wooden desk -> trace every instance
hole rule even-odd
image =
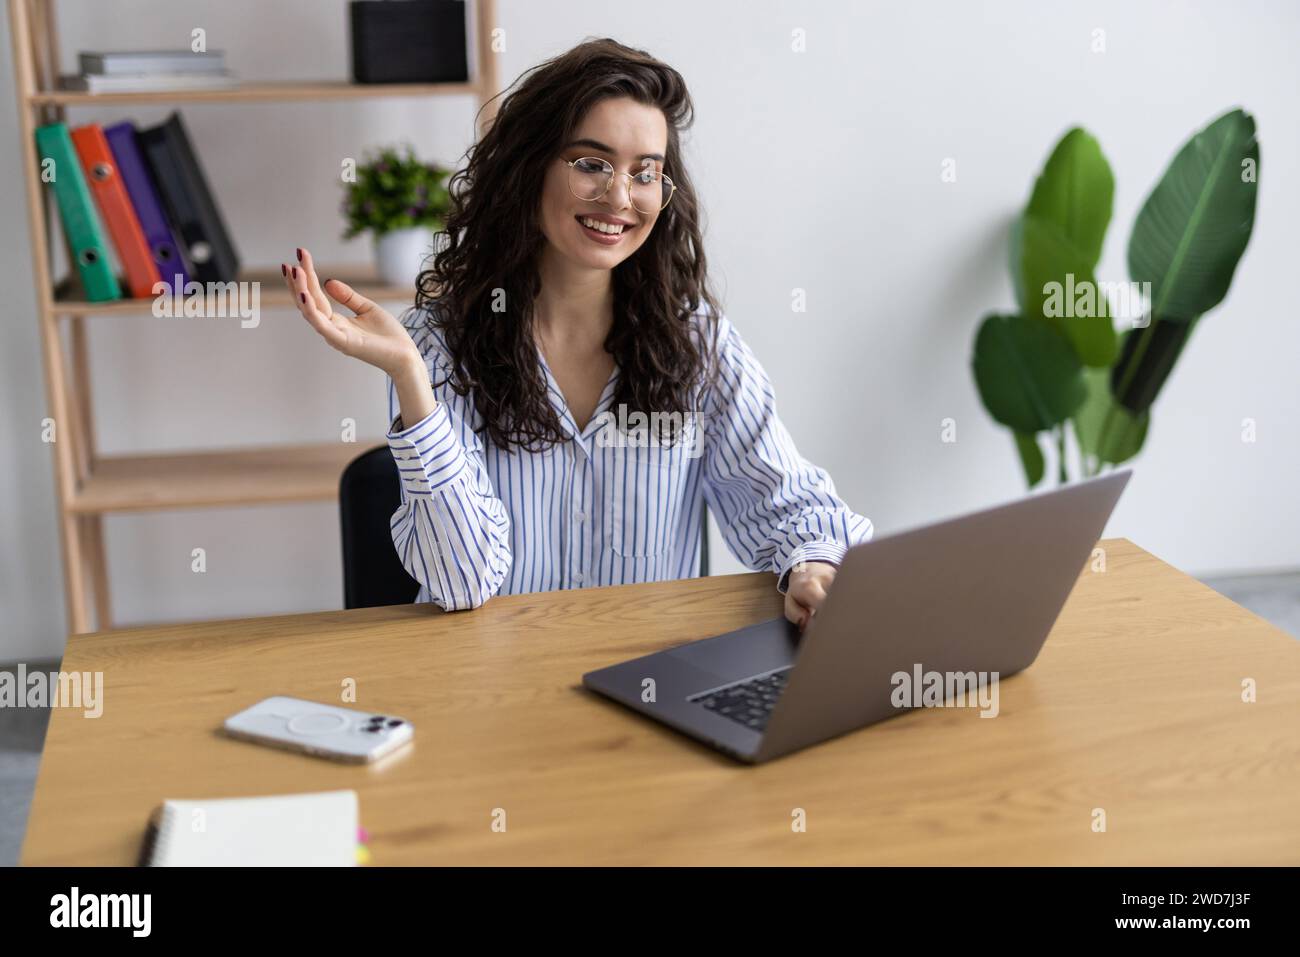
[[[722,864],[1297,864],[1300,855],[1300,645],[1287,635],[1123,539],[1112,539],[1104,574],[1084,570],[1037,663],[1001,685],[1000,716],[989,721],[966,709],[917,711],[771,763],[748,768],[581,689],[579,676],[589,669],[778,615],[781,607],[770,575],[753,575],[498,598],[476,611],[452,615],[414,606],[117,631],[71,637],[63,668],[105,672],[104,714],[94,721],[67,709],[53,713],[23,854],[25,864],[128,864],[134,861],[149,811],[164,798],[199,798],[355,788],[376,864]],[[267,695],[284,694],[336,702],[347,678],[357,681],[357,707],[407,715],[418,725],[414,748],[378,767],[350,767],[225,739],[215,732],[225,717]],[[1257,704],[1240,700],[1245,677],[1258,683]],[[806,834],[790,828],[794,808],[807,812]],[[1106,810],[1107,832],[1092,831],[1093,808]],[[490,829],[495,807],[506,810],[506,832]]]

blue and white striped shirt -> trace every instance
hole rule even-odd
[[[451,361],[442,336],[425,313],[413,310],[405,322],[429,369],[437,405],[427,417],[405,428],[400,419],[393,382],[389,381],[389,445],[401,475],[401,504],[390,520],[393,540],[404,567],[422,585],[416,602],[432,601],[448,611],[475,608],[494,595],[668,580],[698,575],[701,508],[706,500],[731,551],[748,568],[774,572],[783,591],[787,572],[800,561],[840,562],[847,547],[870,539],[872,522],[854,512],[837,496],[830,475],[802,458],[776,412],[774,393],[765,371],[724,315],[717,322],[715,352],[719,365],[715,384],[698,398],[699,419],[687,418],[682,439],[675,444],[648,441],[618,441],[617,419],[637,425],[636,416],[612,408],[619,370],[615,369],[587,426],[580,431],[540,350],[538,356],[566,440],[543,451],[501,450],[473,430],[481,424],[471,395],[460,397],[446,383]],[[696,332],[707,329],[701,304]]]

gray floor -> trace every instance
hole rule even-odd
[[[1270,622],[1293,637],[1300,639],[1300,571],[1287,573],[1263,574],[1232,577],[1211,577],[1203,579],[1204,583],[1235,602]]]
[[[24,709],[0,709],[0,866],[12,866],[18,860],[48,720],[48,710]],[[1295,637],[1300,638],[1300,571],[1295,573],[1211,578],[1205,580],[1206,584]],[[28,670],[49,670],[57,668],[58,662],[28,662]]]
[[[2,708],[0,712],[0,866],[13,866],[18,859],[49,716],[48,708]],[[28,662],[28,669],[49,671],[58,667],[58,661]],[[13,667],[1,667],[0,671],[12,671]]]

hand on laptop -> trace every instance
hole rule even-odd
[[[784,612],[787,619],[799,626],[801,633],[824,601],[837,570],[837,566],[824,562],[799,562],[791,571],[786,591]]]

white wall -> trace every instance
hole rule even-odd
[[[1202,323],[1154,410],[1151,436],[1107,535],[1123,535],[1192,574],[1300,566],[1300,511],[1293,504],[1300,461],[1300,394],[1293,365],[1300,350],[1292,284],[1298,203],[1296,99],[1300,69],[1292,49],[1300,14],[1291,2],[993,3],[607,2],[596,4],[500,0],[503,81],[589,35],[609,35],[653,52],[685,74],[699,113],[686,148],[707,212],[707,251],[728,310],[774,378],[783,415],[805,455],[830,469],[847,500],[873,520],[880,534],[1021,494],[1024,486],[1010,438],[982,412],[968,368],[978,318],[1014,303],[1005,265],[1005,231],[1052,144],[1069,125],[1083,124],[1099,138],[1117,177],[1115,212],[1098,279],[1125,280],[1125,247],[1135,212],[1181,141],[1223,110],[1240,103],[1256,115],[1262,146],[1260,204],[1253,238],[1228,300]],[[259,329],[106,317],[91,321],[92,370],[102,446],[106,452],[334,439],[345,415],[371,436],[383,430],[383,378],[328,351],[290,314],[267,315]],[[274,265],[305,242],[327,263],[365,261],[366,241],[340,241],[338,163],[372,145],[408,139],[423,156],[453,163],[467,144],[474,110],[467,99],[243,106],[191,105],[183,113],[247,263]],[[340,606],[337,518],[331,505],[115,516],[108,523],[114,604],[122,621],[249,615]],[[0,421],[2,660],[60,652],[64,627],[49,452],[37,430],[45,412],[16,135],[0,149],[1,213],[13,227],[0,236],[0,281],[9,293]],[[65,65],[83,48],[180,45],[196,25],[246,78],[343,78],[348,68],[343,0],[191,2],[59,0]],[[158,121],[166,108],[74,111],[74,121]],[[0,125],[17,130],[7,35],[0,78]],[[191,574],[189,553],[206,547],[209,572]],[[807,290],[808,313],[790,311],[792,288]],[[1239,440],[1244,417],[1258,420],[1256,444]],[[944,417],[957,420],[958,442],[939,441]],[[792,29],[806,30],[807,53],[791,52]],[[939,178],[946,157],[957,160],[957,183]],[[1106,52],[1090,52],[1095,27],[1105,30]]]

